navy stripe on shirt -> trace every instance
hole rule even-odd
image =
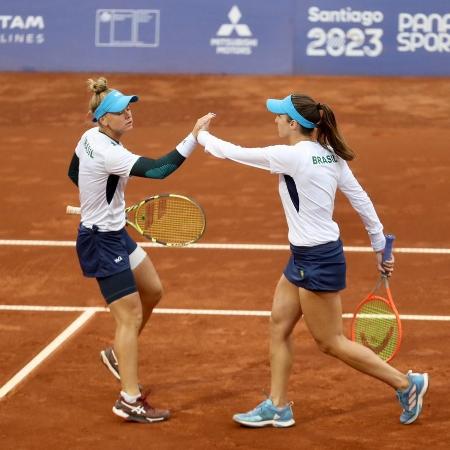
[[[113,198],[116,191],[117,187],[120,177],[118,175],[111,174],[108,178],[106,188],[106,195],[107,203],[110,204]]]
[[[290,197],[293,204],[297,212],[299,212],[299,199],[297,190],[295,182],[292,177],[288,175],[284,175],[284,177]]]

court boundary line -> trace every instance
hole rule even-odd
[[[207,309],[185,308],[156,308],[152,311],[157,314],[178,315],[205,315],[228,316],[243,316],[270,317],[271,311],[266,310],[249,310]],[[10,311],[47,312],[81,312],[90,311],[94,314],[98,312],[109,312],[108,307],[58,306],[28,305],[0,305],[0,311]],[[442,315],[426,315],[400,314],[401,320],[424,321],[450,321],[450,316]],[[353,313],[343,313],[342,318],[347,319],[353,317]]]
[[[81,315],[66,328],[30,361],[11,378],[0,389],[0,400],[3,398],[21,382],[56,350],[88,321],[97,313],[93,310],[84,310]]]
[[[257,250],[284,251],[289,250],[289,245],[285,244],[267,244],[223,243],[197,243],[182,247],[167,247],[160,244],[139,241],[138,244],[143,247],[162,248],[206,249],[239,250]],[[26,240],[0,239],[0,246],[34,246],[57,247],[75,247],[75,241],[37,240]],[[430,248],[396,247],[393,252],[397,253],[420,254],[450,254],[450,248]],[[344,251],[348,252],[367,253],[373,253],[372,247],[366,246],[344,246]]]
[[[0,311],[21,312],[82,312],[79,316],[55,338],[28,363],[21,369],[0,388],[0,401],[29,375],[68,339],[72,336],[86,323],[98,313],[109,312],[109,308],[103,307],[61,306],[23,305],[0,305]],[[153,312],[157,314],[178,315],[205,315],[228,316],[240,316],[269,317],[272,312],[261,310],[226,310],[204,309],[174,308],[155,308]],[[403,320],[428,321],[450,321],[450,316],[413,315],[401,314],[400,317]],[[346,319],[354,317],[352,313],[343,313],[342,317]]]

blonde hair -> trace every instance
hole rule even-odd
[[[107,79],[103,77],[99,77],[97,80],[89,79],[87,81],[88,90],[94,93],[93,94],[89,102],[89,111],[93,114],[107,94],[113,90],[108,87]]]

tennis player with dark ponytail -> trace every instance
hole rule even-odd
[[[385,244],[383,228],[371,201],[352,173],[347,163],[354,158],[354,153],[339,133],[334,113],[328,105],[318,103],[307,95],[293,94],[281,100],[268,99],[267,109],[275,115],[279,137],[288,141],[288,145],[276,145],[263,148],[243,148],[217,138],[207,132],[213,113],[198,135],[198,142],[212,155],[279,174],[279,192],[287,221],[291,255],[275,290],[270,324],[271,388],[270,397],[248,412],[234,415],[233,419],[243,425],[253,427],[273,426],[288,427],[295,424],[291,404],[288,400],[288,384],[293,358],[292,333],[299,320],[303,317],[310,332],[322,351],[340,360],[359,371],[380,380],[395,389],[402,408],[400,423],[407,424],[414,422],[421,412],[423,399],[428,387],[428,374],[402,373],[388,364],[368,348],[346,338],[343,332],[341,297],[340,292],[346,286],[346,265],[338,224],[332,220],[336,190],[343,192],[363,221],[375,253],[378,270],[391,275],[394,265],[393,258],[382,263],[382,255]]]

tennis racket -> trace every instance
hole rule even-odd
[[[369,294],[357,307],[352,319],[351,328],[351,339],[356,342],[360,343],[369,348],[387,362],[393,359],[399,350],[402,338],[402,326],[398,311],[394,303],[389,285],[387,274],[382,273],[375,287]],[[391,259],[393,243],[395,236],[391,235],[386,235],[386,244],[382,260],[383,262]],[[380,288],[384,285],[384,292]]]
[[[145,199],[131,206],[126,208],[127,224],[131,226],[140,234],[152,242],[174,247],[187,245],[195,242],[200,239],[205,230],[206,224],[206,220],[204,212],[200,205],[190,198],[179,194],[160,194]],[[81,214],[81,208],[67,205],[66,214]]]

